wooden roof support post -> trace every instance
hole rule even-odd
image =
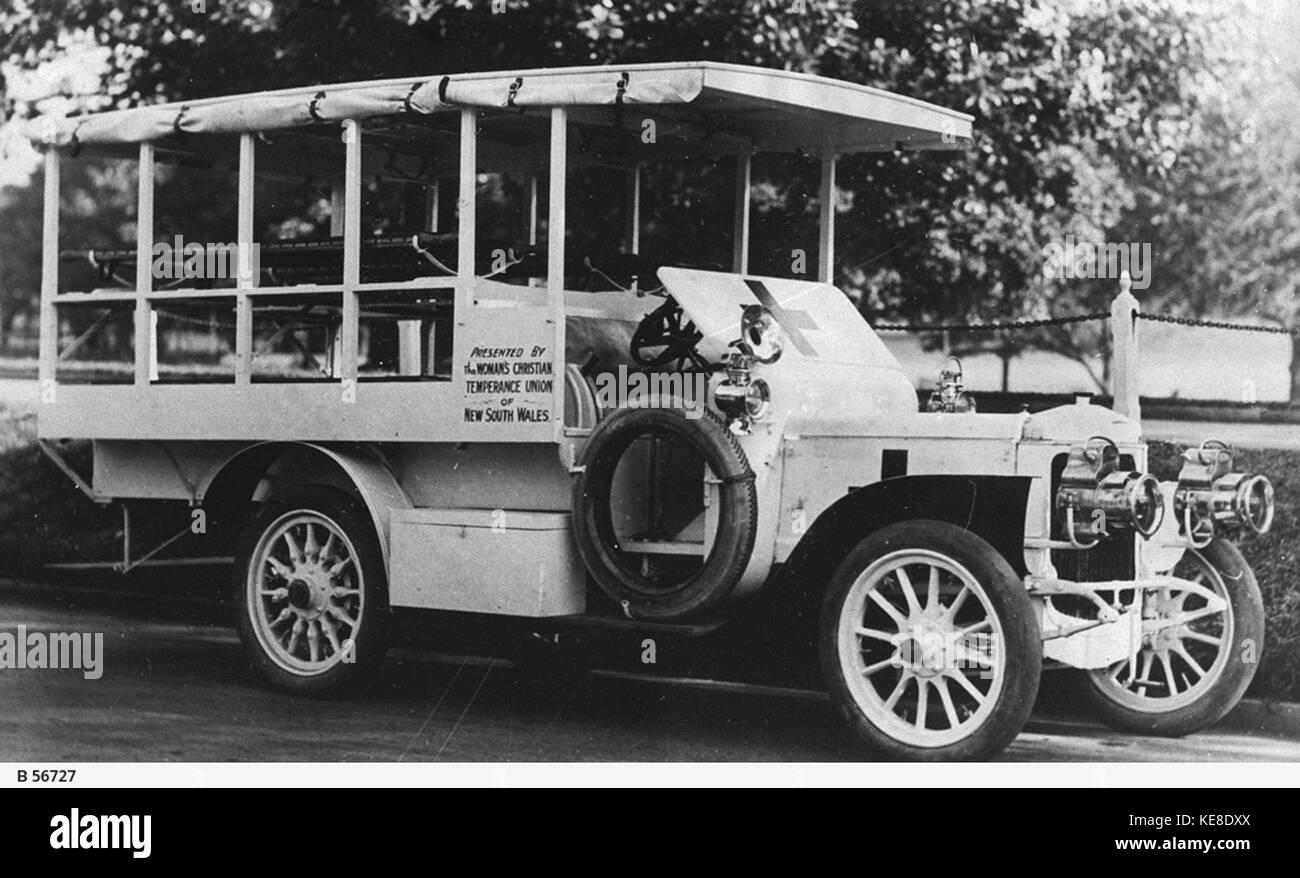
[[[417,377],[422,374],[424,363],[424,334],[423,321],[419,319],[405,319],[396,321],[398,337],[398,374],[405,377]],[[437,227],[438,194],[435,177],[434,186],[424,185],[424,221],[423,228],[436,232]]]
[[[137,387],[148,386],[154,373],[155,325],[148,296],[152,293],[152,249],[154,241],[154,148],[151,142],[140,143],[138,170],[138,196],[136,250],[136,299],[134,329],[135,367],[135,383]]]
[[[475,277],[477,172],[477,141],[478,111],[470,106],[460,110],[458,190],[456,203],[457,261],[456,265],[457,279],[454,290],[453,309],[454,328],[451,343],[453,351],[453,375],[458,381],[462,376],[464,354],[468,353],[466,333],[462,329],[466,326],[473,304]]]
[[[457,272],[460,282],[456,306],[456,321],[462,325],[466,315],[461,306],[467,306],[472,297],[471,285],[475,277],[477,165],[477,110],[464,107],[461,111],[459,189],[457,206],[459,214]]]
[[[523,217],[523,231],[530,247],[535,248],[538,242],[539,228],[539,176],[536,168],[530,167],[525,170],[525,195],[527,203]],[[537,287],[540,283],[539,279],[530,277],[527,282],[528,287]]]
[[[435,176],[431,182],[425,188],[425,224],[429,231],[435,233],[439,232],[440,212],[440,179]]]
[[[240,135],[237,215],[238,277],[235,311],[235,385],[247,385],[251,382],[253,334],[252,307],[251,300],[246,291],[257,287],[259,267],[254,256],[254,203],[255,141],[251,131]]]
[[[43,400],[56,378],[56,366],[58,354],[59,317],[55,301],[58,292],[59,268],[60,156],[52,145],[47,148],[44,157],[44,200],[41,298],[40,303],[39,374]]]
[[[1139,353],[1138,300],[1131,292],[1131,278],[1128,272],[1123,272],[1120,279],[1120,291],[1113,301],[1111,310],[1112,356],[1112,369],[1113,407],[1116,412],[1137,421],[1141,419],[1138,375]]]
[[[733,234],[733,272],[743,275],[748,273],[751,201],[750,194],[752,178],[752,155],[745,153],[736,156],[736,183]]]
[[[554,106],[551,111],[549,187],[549,208],[547,236],[547,302],[553,329],[552,355],[554,364],[554,392],[552,418],[556,442],[563,439],[564,410],[565,320],[564,274],[565,258],[567,151],[567,109]]]
[[[525,187],[528,200],[527,212],[525,218],[525,232],[528,242],[532,246],[536,246],[538,240],[539,222],[539,190],[538,175],[535,169],[529,168],[526,173]]]
[[[832,153],[823,157],[821,170],[820,203],[818,278],[822,283],[833,284],[835,279],[834,264],[834,243],[836,188],[835,178],[837,157]]]
[[[350,119],[343,122],[343,137],[345,144],[345,178],[343,244],[343,296],[340,335],[339,377],[344,383],[345,391],[349,389],[355,394],[358,368],[359,318],[359,304],[357,290],[360,280],[361,197],[361,146],[362,128],[356,120]],[[345,399],[355,399],[355,395],[350,396],[345,395]]]
[[[636,255],[640,253],[641,217],[642,187],[642,163],[636,162],[627,171],[626,202],[625,208],[626,224],[624,245],[626,252]]]
[[[642,181],[642,163],[636,162],[627,170],[625,214],[625,237],[624,246],[625,252],[639,256],[640,248]],[[634,292],[638,291],[642,279],[634,274],[630,289]]]
[[[346,185],[344,180],[334,178],[331,182],[330,199],[330,217],[329,234],[333,237],[342,237],[345,224]]]

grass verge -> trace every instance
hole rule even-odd
[[[1265,474],[1275,486],[1277,506],[1273,526],[1268,534],[1243,538],[1240,548],[1254,570],[1263,593],[1266,621],[1266,641],[1257,675],[1248,694],[1258,697],[1300,702],[1300,588],[1297,583],[1297,556],[1300,552],[1300,451],[1242,448],[1235,450],[1234,461],[1236,470]],[[1180,468],[1183,447],[1155,440],[1150,446],[1149,461],[1151,471],[1160,479],[1175,479]]]

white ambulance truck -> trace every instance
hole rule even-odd
[[[1217,720],[1239,700],[1255,669],[1242,645],[1263,646],[1262,598],[1232,536],[1269,527],[1273,499],[1267,479],[1233,471],[1230,451],[1213,442],[1191,450],[1178,483],[1151,478],[1139,421],[1086,401],[1033,414],[980,414],[951,379],[928,410],[869,324],[832,283],[836,159],[852,153],[959,149],[971,140],[970,116],[871,88],[799,73],[699,62],[480,73],[314,87],[151,106],[34,123],[29,134],[46,155],[39,441],[98,502],[178,501],[240,521],[229,548],[239,631],[250,661],[270,685],[296,693],[353,683],[381,660],[390,610],[424,608],[467,628],[494,619],[522,631],[676,636],[738,656],[743,640],[768,664],[813,667],[853,733],[876,754],[905,759],[981,759],[1000,752],[1029,717],[1044,665],[1082,669],[1097,712],[1118,728],[1178,736]],[[98,155],[138,161],[138,242],[169,241],[174,231],[155,223],[155,178],[165,165],[228,171],[236,213],[230,278],[169,277],[154,246],[78,252],[96,282],[73,285],[59,228],[60,168]],[[642,180],[650,165],[705,157],[734,166],[736,190],[730,266],[688,266],[640,247]],[[749,272],[751,165],[762,153],[800,153],[821,166],[816,274],[797,280]],[[623,230],[605,247],[579,247],[565,216],[588,194],[568,181],[594,165],[618,171],[628,190]],[[267,241],[257,211],[275,181],[308,179],[330,197],[329,235]],[[190,369],[159,338],[170,321],[222,320],[232,354],[218,368]],[[481,235],[486,169],[518,174],[526,200],[517,240]],[[423,193],[420,221],[370,234],[369,180],[396,180]],[[114,370],[77,368],[86,340],[111,324],[132,338],[131,355]],[[60,452],[68,439],[93,442],[93,474],[76,474]],[[390,356],[375,353],[379,337],[397,339]],[[300,351],[290,368],[279,354],[291,342]]]

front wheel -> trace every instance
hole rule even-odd
[[[1237,546],[1217,537],[1204,548],[1187,550],[1172,574],[1208,589],[1224,603],[1221,610],[1197,592],[1175,588],[1149,592],[1144,599],[1144,621],[1153,630],[1145,636],[1134,668],[1129,660],[1086,674],[1084,687],[1103,722],[1121,731],[1177,737],[1190,734],[1222,718],[1241,698],[1253,678],[1264,642],[1264,609],[1258,582]]]
[[[833,701],[853,732],[872,749],[893,759],[930,761],[987,759],[1004,749],[1020,731],[1034,706],[1042,668],[1041,635],[1030,597],[1007,561],[987,542],[953,524],[920,520],[891,525],[869,536],[847,555],[833,576],[822,607],[819,638],[823,669]]]
[[[267,502],[242,535],[236,551],[232,585],[238,631],[251,667],[276,689],[305,693],[332,691],[356,680],[381,659],[386,596],[383,560],[373,526],[352,497],[336,489],[314,486],[292,490]]]

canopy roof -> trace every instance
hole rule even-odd
[[[469,106],[537,116],[539,108],[568,107],[575,122],[625,125],[624,117],[669,118],[676,134],[734,152],[755,151],[833,153],[888,151],[900,146],[912,149],[954,149],[970,142],[971,116],[869,87],[814,75],[713,62],[679,62],[476,73],[316,86],[155,105],[69,118],[38,118],[27,123],[23,133],[38,144],[77,149],[182,139],[187,135],[225,135],[306,127],[350,119],[413,120]]]

